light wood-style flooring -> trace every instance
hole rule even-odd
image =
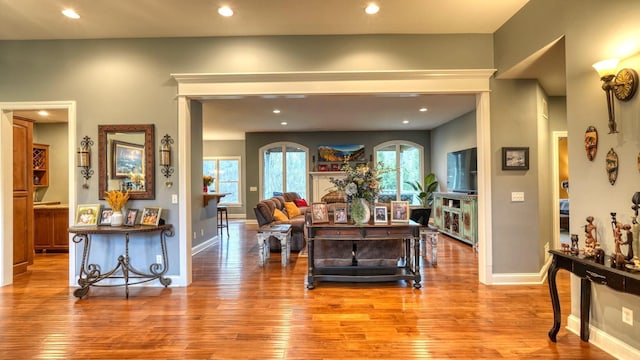
[[[224,235],[219,243],[193,258],[193,284],[187,288],[133,287],[128,301],[124,296],[124,288],[92,288],[87,298],[78,300],[68,286],[67,254],[38,254],[34,265],[27,274],[16,277],[13,285],[0,288],[0,359],[501,359],[612,359],[609,355],[564,329],[570,304],[569,274],[562,270],[558,275],[564,320],[556,343],[552,343],[546,335],[552,324],[552,312],[547,285],[515,286],[484,286],[477,281],[477,256],[469,246],[445,237],[440,237],[438,266],[425,263],[423,288],[419,290],[404,282],[361,284],[320,282],[314,290],[307,290],[304,285],[308,258],[294,256],[289,267],[281,268],[279,254],[274,252],[265,267],[258,267],[255,233],[256,226],[233,220],[230,224],[231,237]]]

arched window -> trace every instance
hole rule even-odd
[[[409,201],[411,205],[419,205],[418,191],[414,190],[408,183],[422,182],[424,175],[424,147],[418,144],[406,141],[390,141],[377,145],[374,149],[376,159],[376,163],[382,162],[386,168],[396,169],[397,171],[390,172],[383,174],[381,183],[382,191],[378,201],[384,203],[396,200]]]
[[[308,148],[296,143],[284,142],[279,142],[266,145],[260,148],[260,167],[262,183],[261,186],[261,199],[271,198],[275,194],[286,192],[296,192],[303,198],[307,198],[308,158]]]

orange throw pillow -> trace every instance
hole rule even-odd
[[[302,214],[300,210],[296,205],[294,202],[285,202],[284,205],[286,210],[289,217],[290,218],[292,218],[298,216]]]
[[[276,208],[275,210],[274,208],[274,212],[273,216],[274,220],[279,221],[285,221],[289,220],[286,214],[285,214],[280,210]]]

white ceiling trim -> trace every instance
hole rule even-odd
[[[178,96],[185,96],[194,98],[223,95],[307,94],[346,94],[410,92],[423,93],[473,93],[485,91],[490,91],[489,84],[490,77],[495,73],[496,69],[465,69],[463,70],[426,70],[354,72],[300,72],[280,73],[192,74],[171,74],[178,84]],[[304,90],[301,91],[300,82],[305,82]]]

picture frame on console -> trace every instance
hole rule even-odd
[[[316,202],[311,204],[311,211],[312,223],[328,223],[329,221],[327,208],[327,204],[323,202]]]
[[[347,216],[347,204],[345,203],[337,203],[333,205],[334,207],[334,223],[338,224],[345,223],[345,225],[348,221]]]
[[[98,225],[110,225],[111,223],[111,219],[113,212],[114,211],[110,208],[102,208],[100,212],[100,216],[99,218]]]
[[[100,210],[102,205],[98,204],[78,204],[76,211],[75,226],[94,226],[98,224],[98,219],[101,214]]]
[[[128,209],[126,215],[123,225],[128,226],[135,226],[137,217],[139,210],[137,209]]]
[[[143,209],[141,221],[141,225],[145,225],[156,226],[159,224],[161,212],[162,209],[159,207],[144,207]]]
[[[409,201],[391,201],[391,222],[409,222]]]
[[[374,223],[379,224],[387,224],[388,222],[387,214],[387,210],[386,206],[375,206],[374,211]]]

